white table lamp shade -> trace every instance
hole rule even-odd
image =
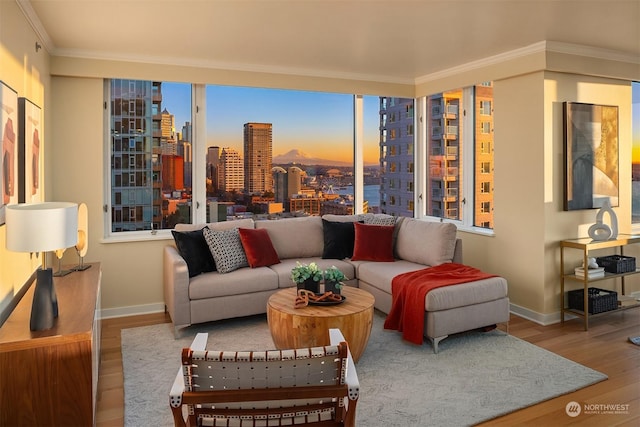
[[[78,204],[66,202],[45,202],[43,203],[17,204],[6,206],[6,246],[8,250],[19,252],[45,252],[68,248],[76,245],[78,237]]]

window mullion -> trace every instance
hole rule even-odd
[[[206,86],[201,84],[194,84],[192,87],[192,132],[192,153],[194,153],[192,160],[192,213],[192,220],[194,224],[200,224],[206,222],[207,207],[206,198],[206,166],[207,138],[206,115],[207,108],[206,101]]]
[[[421,97],[415,100],[415,106],[416,112],[414,121],[415,125],[414,178],[415,187],[414,192],[414,204],[415,202],[414,215],[417,218],[423,218],[426,214],[426,201],[428,196],[427,191],[428,170],[427,169],[428,164],[427,159],[427,126],[428,120],[427,116],[426,97]]]
[[[475,156],[475,99],[473,87],[468,87],[464,89],[463,98],[463,130],[463,138],[462,142],[463,152],[462,158],[463,182],[462,196],[464,201],[462,204],[462,225],[469,227],[473,226],[474,221],[475,191],[475,162],[474,164]]]
[[[364,104],[362,95],[353,95],[354,117],[354,139],[353,143],[354,147],[354,213],[358,214],[363,213],[364,193],[364,112]]]

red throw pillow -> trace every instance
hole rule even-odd
[[[252,229],[240,228],[239,231],[241,241],[250,267],[253,268],[264,266],[268,266],[280,263],[279,257],[273,246],[272,242],[266,229]]]
[[[388,226],[364,224],[355,221],[354,225],[355,229],[355,237],[354,250],[352,260],[359,260],[378,261],[385,262],[394,261],[393,250],[393,240],[394,226]]]

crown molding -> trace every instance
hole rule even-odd
[[[545,51],[546,46],[546,42],[542,41],[525,47],[502,53],[458,66],[450,68],[416,78],[414,84],[421,84],[460,74],[511,60],[516,59]]]
[[[546,50],[550,52],[555,52],[565,54],[589,57],[612,61],[626,62],[634,64],[640,64],[640,55],[605,49],[582,45],[561,42],[553,41],[546,41]]]
[[[612,61],[616,61],[640,64],[640,56],[622,52],[587,46],[554,41],[541,41],[522,48],[520,48],[485,58],[416,78],[415,84],[421,84],[440,79],[490,66],[535,54],[541,53],[554,52],[564,54],[589,57]]]
[[[217,70],[282,75],[319,78],[352,80],[405,85],[413,85],[415,81],[411,78],[400,78],[392,76],[363,74],[335,71],[322,71],[289,67],[275,67],[263,65],[233,63],[161,56],[127,55],[112,53],[104,53],[100,54],[90,51],[55,49],[53,56],[92,60],[118,61],[158,65],[168,65],[182,67],[190,67]]]
[[[55,46],[52,40],[32,6],[30,0],[15,0],[18,6],[41,42],[44,49],[51,54],[55,50]]]

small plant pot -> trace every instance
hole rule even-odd
[[[331,291],[335,294],[340,294],[341,292],[339,282],[333,281],[325,281],[325,292]]]
[[[297,283],[297,290],[304,289],[315,293],[319,293],[319,281],[315,281],[311,278],[306,280],[302,283]]]

